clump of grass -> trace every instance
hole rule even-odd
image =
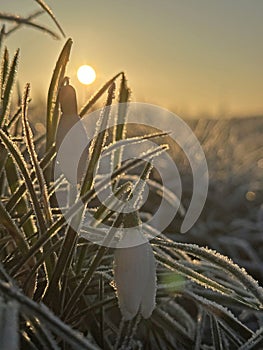
[[[70,57],[72,39],[67,39],[56,64],[49,88],[47,104],[46,135],[33,135],[28,115],[30,85],[26,85],[21,104],[15,113],[10,109],[17,66],[18,51],[10,63],[7,49],[2,53],[1,76],[1,126],[0,134],[1,146],[0,171],[0,253],[2,262],[0,266],[0,337],[2,346],[6,349],[54,349],[71,347],[75,349],[207,349],[249,349],[262,347],[263,338],[262,321],[263,291],[256,281],[230,259],[212,250],[192,244],[175,242],[163,234],[151,241],[151,246],[158,263],[156,267],[157,281],[156,307],[150,318],[145,320],[139,315],[125,323],[119,309],[114,284],[113,265],[114,251],[106,245],[101,246],[85,239],[85,232],[77,233],[69,223],[73,220],[78,227],[86,210],[95,213],[96,222],[111,222],[105,235],[104,240],[112,240],[112,235],[125,221],[125,215],[116,212],[116,198],[126,200],[132,195],[140,196],[142,189],[133,185],[131,180],[148,180],[153,197],[157,197],[162,187],[154,178],[149,178],[152,169],[148,161],[168,149],[163,133],[147,134],[130,138],[126,132],[126,109],[121,104],[116,117],[119,123],[112,133],[100,132],[94,140],[89,152],[90,162],[80,184],[80,194],[73,203],[68,203],[63,214],[52,197],[56,188],[66,186],[62,176],[55,183],[52,174],[53,164],[56,153],[55,140],[59,117],[59,89],[65,78],[67,63]],[[130,91],[125,73],[121,72],[107,82],[82,108],[79,113],[81,118],[106,94],[105,105],[97,125],[99,131],[107,126],[112,103],[116,100],[121,103],[130,100]],[[158,139],[159,147],[144,154],[139,154],[138,159],[122,162],[122,149],[128,145],[140,143],[150,138]],[[99,163],[106,154],[110,154],[112,161],[112,176],[110,180],[101,178],[99,172]],[[103,203],[97,203],[95,210],[91,204],[98,192],[106,186],[111,186],[114,194]],[[177,200],[174,194],[164,189],[163,195],[169,203]],[[97,223],[86,228],[89,233],[102,234]],[[56,21],[50,10],[41,0],[36,2]],[[137,213],[139,221],[152,214],[142,210]],[[154,228],[144,225],[147,236],[155,236]],[[245,317],[256,319],[253,328],[248,327]],[[45,140],[45,153],[41,154],[43,140]],[[141,169],[134,174],[130,171],[136,167]],[[18,24],[29,22],[31,18]],[[94,188],[95,180],[99,184]]]

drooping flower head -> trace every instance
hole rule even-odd
[[[145,318],[149,318],[151,315],[155,307],[156,287],[156,263],[150,243],[144,238],[142,232],[137,228],[130,228],[128,233],[125,233],[119,243],[119,247],[116,248],[114,256],[114,276],[121,313],[125,321],[131,320],[139,312]]]

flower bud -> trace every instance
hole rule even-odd
[[[58,125],[56,135],[56,149],[59,150],[62,144],[63,152],[59,152],[57,159],[60,165],[61,170],[72,185],[75,185],[80,182],[86,169],[88,161],[88,148],[89,140],[84,126],[77,112],[77,105],[76,92],[73,86],[69,85],[67,80],[67,84],[60,87],[59,98],[60,105],[62,111]]]
[[[142,242],[142,235],[139,229],[130,228],[121,241],[121,246],[125,246],[128,248],[117,248],[114,255],[114,276],[119,304],[122,315],[125,321],[131,320],[139,311],[144,318],[148,318],[150,317],[155,306],[156,286],[156,271],[155,260],[151,246],[144,238],[144,243],[134,246],[128,246],[127,242]]]

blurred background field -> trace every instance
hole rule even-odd
[[[261,65],[263,58],[261,41],[263,4],[259,1],[253,6],[242,0],[237,5],[232,2],[191,1],[186,5],[176,1],[131,2],[107,1],[75,1],[53,2],[53,9],[65,30],[66,35],[43,0],[3,2],[0,18],[3,23],[1,34],[1,124],[0,189],[1,193],[0,252],[2,263],[0,267],[0,337],[3,341],[3,349],[15,350],[20,343],[22,349],[136,349],[210,349],[261,349],[263,342],[263,289],[258,286],[263,284],[263,119]],[[126,323],[119,308],[113,269],[115,252],[88,240],[73,229],[62,214],[70,212],[79,224],[83,217],[69,200],[62,212],[52,196],[59,185],[65,193],[68,188],[64,178],[52,181],[52,163],[56,153],[54,143],[59,117],[59,90],[68,83],[68,75],[77,91],[80,112],[84,104],[88,112],[116,102],[141,101],[156,104],[177,113],[191,128],[203,147],[209,167],[209,191],[203,211],[195,225],[185,235],[179,234],[182,218],[178,213],[166,230],[150,243],[155,256],[157,276],[156,307],[149,319],[143,319],[139,313]],[[118,222],[119,214],[92,197],[94,181],[102,179],[97,172],[97,161],[111,143],[126,136],[116,129],[113,133],[101,133],[95,147],[90,149],[92,169],[80,184],[81,199],[88,203],[86,210],[96,214],[98,219],[112,226]],[[158,145],[168,144],[183,184],[182,204],[187,210],[193,191],[193,174],[186,156],[167,135],[155,140]],[[163,195],[158,186],[153,189],[139,214],[143,220],[155,212]],[[77,68],[83,64],[92,64],[98,76],[92,86],[83,86],[76,78]],[[126,169],[121,175],[116,194],[123,196],[136,190],[127,181],[132,162],[127,166],[119,160],[116,171]],[[127,128],[127,137],[138,136],[142,143],[154,129],[134,126]],[[136,173],[142,179],[147,165],[139,163],[141,167]],[[104,109],[97,122],[107,121],[107,114]],[[158,171],[154,168],[150,179],[159,181]],[[117,174],[107,185],[114,187]],[[19,47],[21,51],[13,56],[12,52]],[[50,37],[63,39],[53,42]],[[102,90],[93,95],[102,84]],[[43,9],[38,11],[32,4]]]

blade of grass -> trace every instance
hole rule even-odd
[[[195,294],[188,290],[185,290],[184,293],[185,295],[196,302],[199,306],[203,308],[208,312],[216,317],[218,321],[226,326],[224,329],[224,332],[227,328],[229,330],[239,338],[246,340],[250,338],[254,334],[251,330],[243,324],[228,310],[224,307],[212,301],[206,299]]]
[[[42,0],[35,0],[43,9],[52,19],[56,25],[63,37],[65,37],[66,36],[61,26],[57,20],[55,16],[51,10],[46,3]]]
[[[29,16],[25,18],[26,20],[30,21],[34,19],[40,15],[44,13],[44,11],[42,10],[35,12]],[[15,25],[6,32],[6,36],[8,36],[14,32],[16,30],[20,28],[23,24],[22,23],[18,23]]]
[[[239,350],[252,350],[256,348],[259,349],[258,345],[259,347],[260,345],[262,349],[263,343],[263,327],[262,327],[256,331],[248,341],[239,348]]]
[[[0,82],[1,90],[1,100],[4,96],[4,88],[6,83],[6,79],[8,74],[9,60],[9,53],[6,47],[5,48],[1,64],[1,78]]]
[[[101,114],[100,119],[98,125],[98,136],[93,139],[90,150],[90,158],[85,176],[82,182],[81,186],[80,195],[83,195],[93,187],[94,177],[95,173],[96,173],[99,161],[105,141],[106,132],[110,111],[110,107],[112,103],[114,98],[115,88],[115,82],[110,87],[108,91],[108,95],[106,103],[104,108]]]
[[[0,202],[0,209],[1,225],[2,225],[8,229],[8,233],[9,233],[20,250],[22,254],[24,254],[28,252],[29,248],[28,243],[27,245],[26,239],[22,232],[21,232],[17,226],[14,221],[6,210],[1,200]]]
[[[128,138],[124,140],[121,141],[121,140],[116,144],[117,143],[112,143],[104,148],[103,151],[102,158],[108,155],[117,149],[122,146],[135,145],[143,142],[146,140],[148,140],[154,138],[158,138],[169,135],[167,134],[169,133],[164,132],[160,133],[154,133],[152,134],[135,137]]]
[[[205,329],[205,321],[206,315],[204,310],[200,307],[199,308],[197,320],[197,323],[195,335],[195,346],[194,350],[198,350],[201,349],[202,339]]]
[[[22,108],[23,107],[19,106],[13,116],[8,123],[6,127],[7,127],[7,131],[8,129],[9,131],[12,126],[13,125],[17,123],[21,113],[22,109]]]
[[[175,270],[179,273],[189,278],[190,279],[206,288],[210,288],[213,290],[223,294],[232,295],[232,290],[209,278],[195,271],[191,268],[189,268],[178,262],[170,259],[167,257],[162,256],[158,250],[158,254],[155,255],[157,261],[158,261],[164,266],[170,269],[172,269],[171,268]]]
[[[46,27],[31,21],[26,18],[25,18],[11,14],[0,12],[0,19],[1,19],[5,21],[17,22],[15,23],[26,25],[42,31],[43,32],[48,34],[54,38],[55,39],[60,39],[60,37],[53,31]]]
[[[0,280],[0,289],[3,294],[9,298],[13,300],[18,302],[22,309],[26,312],[31,315],[35,315],[39,319],[45,323],[54,332],[58,335],[64,339],[74,348],[86,350],[88,349],[93,350],[97,350],[99,349],[96,345],[91,343],[87,338],[85,338],[79,333],[73,330],[67,325],[62,322],[59,318],[52,314],[50,310],[42,304],[39,304],[28,298],[24,295],[17,289],[13,286],[11,286],[7,283]]]
[[[46,231],[46,227],[45,223],[40,206],[36,193],[35,188],[34,188],[30,178],[29,172],[23,156],[20,151],[17,147],[3,130],[0,129],[0,137],[2,141],[6,148],[10,153],[18,167],[24,179],[29,193],[31,198],[34,210],[36,217],[39,230],[42,235]]]
[[[21,178],[19,175],[18,170],[12,157],[11,158],[10,154],[6,161],[5,166],[5,173],[8,187],[11,195],[15,192],[21,182]],[[23,216],[29,209],[30,204],[28,202],[27,198],[23,197],[22,197],[19,202],[16,208],[16,214],[19,216]],[[23,228],[26,235],[27,236],[31,234],[35,231],[35,225],[32,218],[29,218],[29,220],[23,224]],[[9,212],[12,217],[14,213],[13,214],[10,210]],[[4,151],[7,152],[6,148]]]
[[[0,118],[0,127],[4,127],[3,126],[6,120],[8,112],[9,112],[9,107],[11,100],[12,91],[15,77],[18,63],[19,50],[17,50],[15,54],[8,73],[8,77],[6,77],[6,81],[4,85],[3,98],[2,102],[2,106]]]
[[[33,134],[27,118],[27,112],[29,96],[30,86],[31,85],[27,84],[25,90],[23,99],[22,110],[22,120],[23,128],[27,146],[33,167],[40,190],[40,200],[42,203],[42,207],[43,207],[47,223],[48,224],[52,224],[52,218],[50,206],[48,198],[48,193],[46,184],[42,170],[36,152],[33,140]]]
[[[232,275],[237,278],[237,280],[241,282],[261,304],[261,309],[263,306],[263,290],[253,278],[246,273],[244,269],[235,264],[227,257],[207,248],[200,247],[196,245],[192,244],[187,244],[174,242],[170,240],[165,241],[159,239],[155,239],[151,242],[158,245],[174,248],[181,250],[190,254],[197,257],[202,258],[223,269],[227,273]]]
[[[0,33],[0,51],[1,53],[2,45],[6,32],[5,34],[5,25],[2,25]]]
[[[31,330],[33,331],[35,336],[36,336],[38,341],[42,347],[44,349],[55,350],[59,350],[58,346],[55,341],[50,331],[46,328],[44,324],[34,317],[30,317],[30,320],[26,319],[27,324],[30,325]]]
[[[126,129],[127,107],[127,103],[129,99],[130,94],[130,90],[127,86],[127,80],[124,73],[122,76],[119,93],[119,97],[118,112],[116,116],[115,123],[113,131],[113,144],[118,142],[119,141],[124,139],[126,135]],[[113,172],[116,168],[120,167],[122,158],[123,147],[120,147],[112,153],[112,170]],[[113,183],[113,187],[117,187],[117,182]]]
[[[114,225],[110,228],[108,233],[102,245],[98,248],[97,252],[92,261],[87,271],[79,284],[70,297],[62,315],[62,318],[65,319],[69,316],[75,304],[83,294],[87,288],[96,270],[104,255],[108,249],[108,245],[111,240],[116,232],[117,229],[121,226],[122,222],[122,216],[120,213],[116,219]]]
[[[111,215],[113,214],[113,212],[117,210],[117,203],[131,188],[131,184],[129,183],[125,183],[117,189],[116,188],[116,192],[107,198],[104,203],[101,204],[94,215],[94,220],[90,222],[91,230],[98,226],[98,225]],[[86,249],[81,249],[80,251],[78,260],[76,266],[76,274],[79,274],[81,270],[85,256],[86,252]],[[82,234],[82,238],[86,236]]]
[[[83,106],[79,113],[79,116],[82,118],[90,109],[97,101],[109,88],[115,81],[117,78],[123,74],[123,72],[121,72],[117,74],[103,85],[93,97],[88,101],[86,105]]]
[[[73,42],[70,37],[66,42],[60,54],[55,67],[51,80],[48,91],[47,105],[46,128],[46,151],[52,146],[55,141],[55,137],[58,123],[58,115],[55,111],[55,107],[57,103],[58,92],[62,81],[64,77],[66,66],[69,60],[71,49]]]
[[[54,300],[53,295],[57,288],[60,279],[63,273],[68,261],[71,261],[73,252],[74,252],[77,237],[77,233],[74,228],[79,227],[85,208],[84,205],[83,208],[73,217],[71,222],[67,229],[65,237],[52,277],[48,286],[46,290],[45,297],[45,302],[49,305],[50,300]],[[105,107],[103,110],[98,123],[98,129],[102,130],[94,140],[92,143],[90,153],[90,158],[86,172],[83,180],[81,184],[80,196],[82,196],[91,190],[92,186],[93,188],[94,174],[98,166],[99,157],[105,141],[106,131],[110,109],[114,96],[115,84],[113,83],[108,92],[108,96]],[[85,250],[85,246],[83,249]]]
[[[27,188],[25,183],[24,183],[20,185],[20,186],[13,195],[9,198],[7,202],[6,207],[8,211],[13,211],[21,198],[24,194]],[[40,161],[40,165],[43,170],[45,170],[48,165],[49,165],[51,160],[54,158],[55,154],[55,146],[53,146],[44,156],[42,160]],[[31,182],[33,183],[36,175],[35,172],[31,172],[30,177]]]
[[[75,302],[82,296],[90,282],[95,271],[103,256],[108,249],[108,245],[114,234],[116,230],[122,222],[122,215],[118,215],[116,222],[111,228],[109,232],[104,241],[100,247],[94,259],[79,285],[75,290],[72,295],[65,308],[63,315],[66,318],[71,312]],[[150,167],[150,163],[147,164],[141,176],[143,178],[147,178]],[[159,155],[159,149],[157,153],[155,148],[155,153]],[[117,168],[116,172],[119,170]]]
[[[220,328],[217,320],[214,315],[210,315],[210,323],[212,332],[213,346],[215,350],[223,350],[222,337],[220,330]]]
[[[23,257],[19,263],[19,266],[16,266],[11,272],[16,273],[19,269],[23,267],[26,262],[39,251],[44,244],[56,234],[67,222],[71,218],[82,208],[83,204],[87,204],[101,191],[109,184],[109,179],[106,178],[100,181],[97,186],[95,191],[94,188],[87,192],[86,194],[79,198],[77,202],[71,206],[67,212],[62,216],[50,227],[47,230],[42,236],[38,238],[37,242],[31,247],[27,255]],[[154,150],[150,150],[143,155],[140,156],[140,159],[134,159],[126,161],[123,165],[112,174],[111,179],[113,180],[119,176],[127,171],[131,170],[142,164],[142,161],[149,160],[153,157],[162,152],[167,150],[167,146],[163,145]]]
[[[187,333],[184,328],[167,313],[161,309],[160,308],[156,308],[153,313],[151,320],[155,326],[156,324],[164,330],[167,331],[172,334],[176,334],[176,339],[177,339],[182,343],[186,345],[188,349],[192,349],[194,345],[193,336],[193,334],[187,334]]]

